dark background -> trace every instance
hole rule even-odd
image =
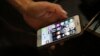
[[[11,27],[12,26],[5,22],[5,20],[1,20],[1,18],[0,18],[0,25],[1,27],[0,28],[1,29],[0,32],[1,34],[0,34],[0,56],[4,56],[4,55],[13,55],[13,56],[18,56],[18,55],[38,56],[39,54],[40,56],[100,56],[99,52],[100,52],[100,38],[90,33],[90,32],[86,31],[83,33],[84,34],[76,38],[73,38],[66,41],[65,41],[65,44],[61,46],[58,44],[56,45],[56,49],[55,50],[50,51],[50,48],[44,48],[42,50],[39,50],[37,49],[36,44],[34,44],[36,39],[36,38],[33,38],[33,37],[36,37],[32,35],[31,31],[32,32],[32,30],[30,30],[31,28],[26,28],[30,26],[26,26],[25,22],[21,18],[20,15],[17,15],[17,17],[19,18],[18,21],[15,20],[13,18],[16,18],[16,17],[13,17],[16,16],[16,13],[13,13],[13,16],[9,16],[8,14],[12,14],[9,12],[13,10],[8,9],[8,11],[7,11],[7,8],[10,8],[5,6],[4,7],[6,10],[1,9],[1,8],[4,8],[2,7],[0,8],[0,13],[2,15],[4,14],[4,16],[7,14],[8,17],[4,17],[4,18],[8,18],[7,20],[10,21],[12,23],[12,25],[23,29],[24,28],[24,30],[26,30],[26,32],[21,31],[20,32],[15,30],[16,28]],[[83,21],[82,24],[83,27],[86,23],[84,23],[85,21],[83,19],[89,20],[88,21],[99,11],[100,7],[99,6],[100,3],[99,3],[100,1],[99,0],[58,0],[58,2],[57,2],[58,4],[62,5],[63,8],[68,12],[68,15],[70,17],[70,16],[73,16],[77,14],[79,14],[80,15],[80,18]],[[7,13],[3,13],[1,12],[2,10],[6,12],[7,11],[8,12],[8,14]],[[9,20],[9,18],[8,17],[11,17],[13,20]],[[15,24],[17,22],[17,24]],[[19,25],[21,26],[19,27]],[[28,29],[27,31],[26,29]],[[0,3],[1,4],[2,2]],[[15,10],[15,11],[17,11]],[[51,0],[50,0],[51,1]],[[20,17],[20,18],[19,17]],[[14,21],[13,20],[14,20]],[[13,21],[13,22],[12,21]],[[14,25],[15,24],[15,25]],[[30,32],[30,33],[29,33]],[[34,44],[34,45],[33,44]]]

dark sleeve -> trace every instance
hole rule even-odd
[[[3,26],[0,26],[0,29],[1,27],[4,27],[2,28],[2,32],[0,31],[0,33],[4,32],[4,34],[2,34],[4,37],[1,38],[4,38],[5,37],[5,38],[9,38],[7,40],[10,39],[12,41],[13,40],[13,42],[10,43],[13,43],[17,45],[18,44],[18,45],[26,44],[26,45],[30,43],[33,43],[33,42],[31,42],[32,41],[31,38],[33,38],[34,37],[25,33],[25,34],[24,33],[18,32],[17,31],[14,31],[12,30],[13,27],[15,29],[16,28],[25,30],[26,32],[32,32],[34,30],[26,24],[26,22],[23,19],[22,15],[19,13],[19,11],[18,11],[11,5],[8,2],[6,2],[6,0],[0,0],[0,17],[2,17],[2,18],[0,18],[1,21],[0,22],[1,25],[3,25]],[[3,1],[1,2],[1,1]],[[7,26],[5,27],[5,26]],[[10,26],[12,26],[10,27]],[[7,30],[7,29],[9,29]],[[28,36],[26,37],[26,36]],[[31,37],[29,38],[29,37]],[[1,20],[2,19],[2,20]],[[9,25],[10,25],[10,26]],[[11,29],[10,29],[11,28]],[[0,35],[1,36],[1,35]],[[17,38],[18,37],[18,38]],[[24,37],[25,37],[25,38]],[[10,38],[11,38],[11,39]],[[15,42],[15,43],[14,43]],[[21,43],[21,44],[20,44]]]
[[[25,21],[24,21],[22,16],[16,8],[15,8],[5,0],[0,0],[0,16],[4,18],[2,19],[5,19],[7,22],[16,27],[25,29],[26,30],[31,31],[32,30],[30,26],[27,25]]]

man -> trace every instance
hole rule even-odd
[[[0,39],[2,40],[0,44],[1,44],[1,48],[5,53],[4,49],[8,50],[8,53],[10,49],[7,48],[11,48],[11,47],[15,49],[13,50],[18,50],[19,52],[20,48],[21,47],[22,47],[21,50],[24,50],[28,52],[27,50],[29,50],[29,48],[27,49],[26,47],[33,47],[34,45],[34,39],[35,37],[29,32],[32,32],[32,30],[37,30],[42,27],[53,23],[58,21],[62,20],[67,17],[67,12],[63,10],[61,6],[57,4],[52,3],[43,1],[37,2],[30,0],[1,0],[0,3],[0,17],[1,33],[2,33]],[[18,49],[15,48],[17,47]]]

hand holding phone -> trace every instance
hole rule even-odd
[[[79,15],[75,15],[75,16],[68,18],[65,20],[61,22],[56,23],[40,29],[37,31],[37,47],[46,46],[44,45],[49,45],[51,43],[55,43],[64,39],[70,38],[70,37],[81,33],[81,26],[80,22]]]

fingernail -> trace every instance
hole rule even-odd
[[[68,13],[64,10],[61,11],[65,14],[66,14]]]
[[[62,18],[62,19],[66,19],[68,16],[67,15],[63,15]]]

